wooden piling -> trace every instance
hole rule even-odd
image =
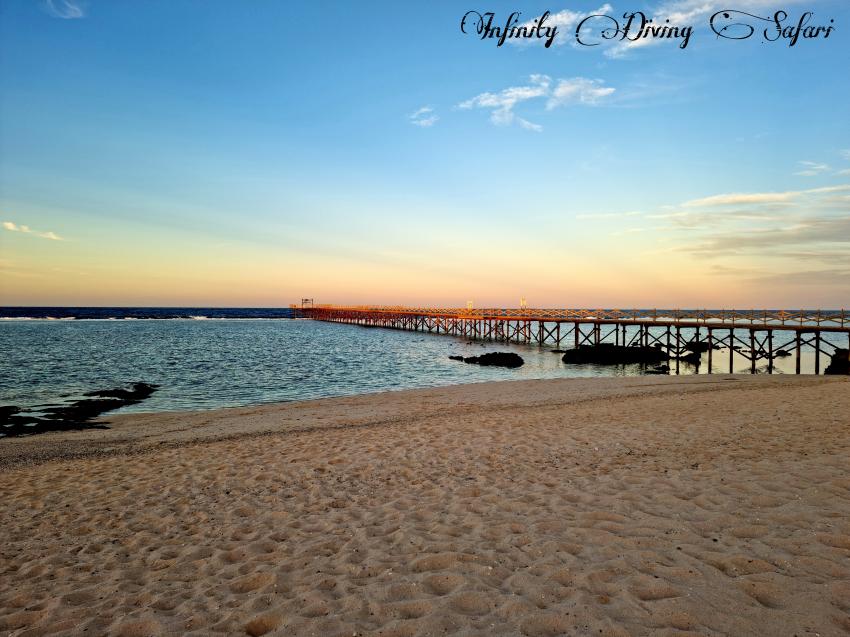
[[[713,334],[711,328],[707,328],[708,332],[708,374],[712,374],[712,368],[713,346]]]
[[[821,334],[819,330],[815,330],[815,375],[820,375],[820,348]]]

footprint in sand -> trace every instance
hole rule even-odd
[[[462,576],[454,574],[442,574],[438,575],[433,575],[427,578],[424,583],[427,589],[435,595],[442,596],[450,593],[462,585],[465,581]]]
[[[275,576],[271,573],[262,572],[243,577],[231,583],[230,590],[236,593],[244,593],[256,590],[264,587],[274,582]]]

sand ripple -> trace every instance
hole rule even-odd
[[[850,383],[816,378],[713,382],[591,383],[579,381],[495,384],[328,401],[313,409],[329,424],[302,429],[305,407],[291,405],[254,412],[273,433],[209,442],[182,442],[139,453],[119,453],[11,467],[1,473],[0,634],[5,635],[378,635],[385,637],[424,635],[850,635]],[[208,422],[230,415],[203,414]]]

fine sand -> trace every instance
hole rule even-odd
[[[850,380],[809,377],[702,377],[504,382],[205,412],[113,416],[110,429],[0,440],[0,635],[291,635],[399,637],[413,635],[850,635]]]

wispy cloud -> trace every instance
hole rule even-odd
[[[4,221],[2,224],[3,229],[12,232],[19,232],[25,234],[29,234],[41,238],[57,241],[64,241],[64,239],[52,231],[47,231],[45,232],[33,230],[28,225],[19,225],[9,221]]]
[[[614,9],[607,2],[594,11],[582,12],[566,9],[549,15],[545,22],[545,26],[558,28],[558,33],[553,43],[558,47],[567,43],[574,43],[573,35],[576,27],[581,20],[590,15],[598,15],[611,13]],[[543,40],[518,38],[509,40],[512,44],[529,45],[543,42]],[[537,25],[534,20],[529,20],[519,26],[531,29]]]
[[[850,161],[850,149],[845,149],[840,151],[840,154],[843,159]]]
[[[506,125],[516,122],[530,124],[521,118],[517,117],[513,110],[517,104],[534,99],[544,97],[550,93],[551,78],[545,75],[536,74],[531,76],[529,85],[506,88],[498,93],[485,92],[458,104],[458,108],[463,109],[482,108],[491,110],[490,121],[497,125]]]
[[[408,118],[411,124],[421,127],[426,128],[433,126],[439,119],[432,107],[424,106],[409,115]]]
[[[815,270],[799,270],[769,273],[762,276],[753,277],[752,281],[758,284],[773,284],[785,287],[791,285],[827,287],[837,287],[843,290],[847,290],[850,279],[850,268],[831,268]]]
[[[588,105],[595,105],[605,98],[612,95],[616,89],[604,86],[601,80],[578,77],[572,79],[560,80],[553,89],[551,96],[547,102],[546,108],[550,110],[559,106],[576,103]]]
[[[696,30],[700,28],[707,28],[708,18],[715,13],[728,8],[728,2],[724,0],[668,0],[659,4],[645,13],[649,19],[653,19],[657,25],[668,19],[671,26],[694,26]],[[634,40],[619,40],[605,50],[606,57],[619,58],[634,50],[660,44],[669,40],[658,38],[643,38]],[[740,11],[755,12],[762,10],[768,11],[765,17],[773,15],[771,9],[775,10],[776,0],[738,0],[735,9]],[[807,0],[788,0],[786,4],[802,3]]]
[[[802,250],[790,251],[774,253],[773,256],[804,261],[808,261],[823,262],[833,264],[842,264],[850,267],[850,251],[824,250],[810,251]]]
[[[703,256],[714,257],[731,254],[748,254],[769,252],[777,248],[794,247],[802,247],[816,245],[850,244],[850,216],[839,217],[823,216],[811,218],[785,227],[743,230],[713,234],[696,243],[681,246],[676,250]]]
[[[514,113],[515,106],[531,100],[546,99],[545,108],[549,110],[572,104],[596,105],[614,93],[616,89],[604,86],[604,81],[579,77],[553,81],[550,76],[539,74],[534,74],[529,77],[529,84],[507,88],[497,93],[485,92],[458,104],[458,108],[463,109],[481,108],[490,110],[490,120],[495,125],[509,125],[515,123],[528,130],[539,132],[544,128],[540,125],[529,121]]]
[[[797,191],[793,191],[762,193],[737,193],[716,195],[684,202],[681,207],[690,208],[756,204],[782,204],[787,203],[806,195],[825,194],[850,191],[850,184],[846,185],[840,185]]]
[[[830,171],[830,166],[826,164],[809,161],[801,161],[797,163],[802,167],[799,172],[793,173],[797,176],[815,176],[823,174]]]
[[[803,259],[819,253],[826,254],[843,251],[850,242],[850,199],[844,194],[850,191],[850,183],[806,190],[766,193],[737,193],[716,195],[686,202],[672,211],[646,217],[666,218],[673,224],[670,229],[688,230],[688,239],[672,250],[710,258],[733,255],[742,256],[771,256],[782,250],[788,259]]]
[[[47,13],[53,17],[61,19],[79,19],[85,17],[85,11],[81,3],[76,0],[43,0],[43,6]]]

